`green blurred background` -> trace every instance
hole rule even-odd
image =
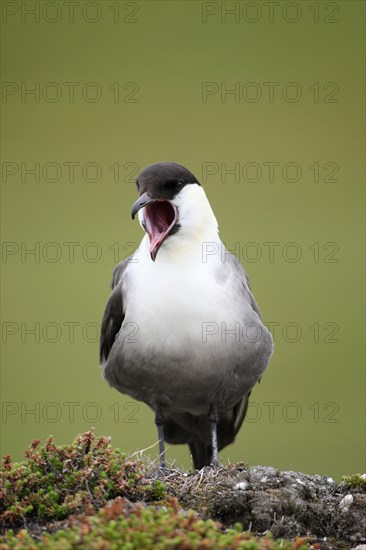
[[[220,225],[222,238],[230,250],[239,250],[266,322],[275,324],[275,354],[261,384],[254,389],[249,415],[235,443],[220,454],[224,463],[241,461],[334,476],[365,471],[364,299],[363,184],[364,122],[364,2],[280,2],[277,7],[264,2],[210,2],[188,1],[84,2],[73,5],[73,17],[63,2],[28,2],[2,2],[2,300],[1,451],[20,459],[29,441],[53,434],[58,442],[69,442],[76,433],[95,427],[96,434],[111,435],[113,444],[131,452],[151,446],[157,441],[152,411],[111,389],[101,380],[95,324],[101,320],[114,264],[131,253],[143,236],[138,223],[130,220],[130,207],[136,197],[134,181],[138,170],[150,163],[169,159],[187,166],[202,181]],[[179,466],[191,466],[187,447],[169,447],[167,456]],[[225,88],[239,90],[239,95],[225,95]],[[39,86],[37,96],[23,93]],[[25,172],[36,165],[39,176]],[[268,163],[276,163],[272,179]],[[224,174],[235,166],[240,174]],[[269,242],[277,243],[271,258]],[[211,95],[202,96],[208,82]],[[268,95],[271,81],[275,95]],[[37,254],[24,254],[33,247]],[[156,446],[148,452],[156,457]]]

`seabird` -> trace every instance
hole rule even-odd
[[[122,393],[145,403],[153,409],[158,432],[161,467],[165,470],[164,442],[189,445],[195,469],[218,464],[218,451],[232,443],[245,417],[252,388],[262,377],[273,351],[272,336],[263,323],[259,309],[251,291],[245,271],[235,256],[228,252],[219,238],[217,222],[203,188],[193,174],[183,166],[172,162],[160,162],[142,169],[136,181],[139,197],[132,207],[132,219],[136,214],[145,233],[137,252],[117,265],[113,273],[112,292],[107,303],[101,326],[100,359],[104,377],[110,385]]]

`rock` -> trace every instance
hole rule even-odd
[[[271,467],[247,467],[240,464],[222,468],[206,468],[187,477],[177,471],[169,476],[165,483],[169,493],[177,497],[185,508],[191,507],[196,510],[204,517],[218,520],[228,527],[240,522],[244,529],[261,534],[269,530],[275,538],[293,538],[299,536],[309,536],[321,540],[343,541],[347,546],[357,544],[361,547],[366,541],[366,483],[357,484],[337,483],[329,477],[317,475],[313,476],[291,471],[281,471]]]

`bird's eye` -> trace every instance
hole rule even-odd
[[[184,182],[180,180],[176,182],[176,189],[178,190],[182,189],[183,185],[184,187]]]

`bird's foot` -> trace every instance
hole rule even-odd
[[[156,478],[158,479],[162,479],[168,476],[171,471],[170,469],[165,466],[160,466],[154,473]]]

